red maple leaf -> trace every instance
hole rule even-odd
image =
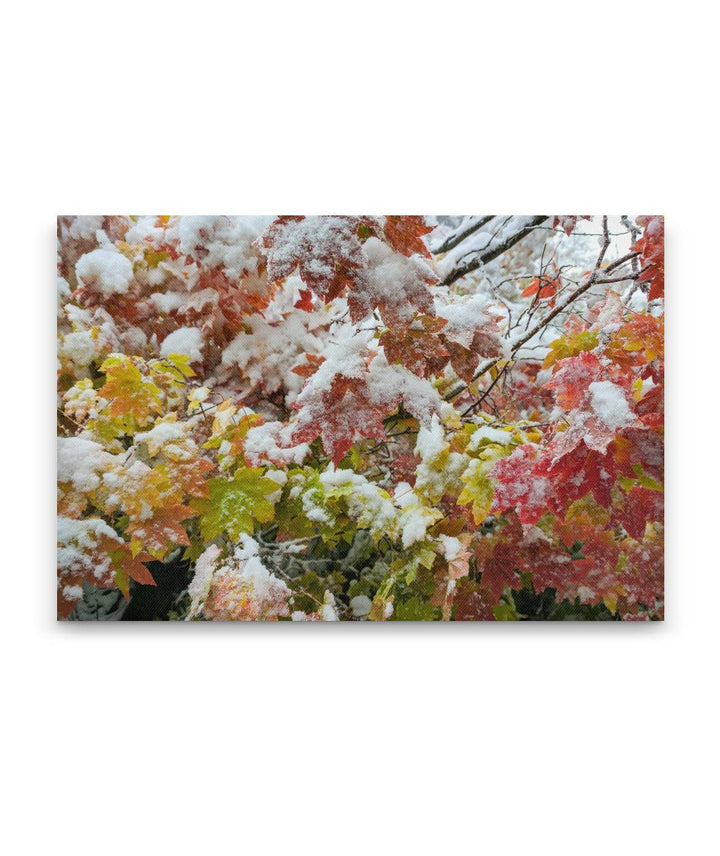
[[[559,406],[566,410],[571,410],[581,406],[586,403],[590,396],[589,385],[603,376],[603,367],[598,357],[592,352],[586,351],[575,356],[562,359],[555,363],[554,372],[550,380],[544,385],[555,392],[556,400]]]
[[[404,216],[394,215],[388,215],[385,219],[384,231],[387,242],[397,251],[407,256],[417,253],[429,258],[431,254],[421,237],[432,232],[433,227],[427,225],[423,216],[409,215]]]
[[[534,524],[549,508],[554,499],[554,489],[547,475],[542,475],[546,465],[537,447],[530,444],[524,444],[514,449],[511,455],[496,462],[489,474],[496,482],[492,504],[490,509],[491,513],[503,512],[514,507],[522,524]],[[538,458],[543,462],[538,466]]]
[[[445,319],[428,316],[421,316],[410,326],[401,331],[389,330],[380,335],[379,343],[383,346],[388,361],[401,364],[414,373],[426,377],[441,370],[448,363],[449,351],[439,333],[446,323]]]
[[[621,524],[630,536],[638,541],[643,539],[648,521],[662,523],[664,516],[664,494],[660,491],[652,490],[636,486],[631,489],[626,496],[623,507],[614,513],[614,521]]]
[[[278,217],[265,231],[260,239],[261,246],[267,251],[267,267],[269,280],[279,282],[297,270],[304,283],[324,301],[328,302],[341,294],[346,287],[351,287],[357,280],[357,273],[365,264],[362,248],[363,241],[373,233],[377,225],[373,218],[347,216],[307,217],[294,215]]]
[[[640,253],[640,262],[643,270],[638,278],[638,282],[647,282],[649,286],[649,299],[653,300],[664,297],[664,218],[660,216],[641,216],[636,219],[637,224],[644,229],[642,237],[630,249]]]

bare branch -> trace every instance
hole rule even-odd
[[[482,216],[478,221],[471,224],[460,231],[454,233],[447,237],[445,241],[438,247],[432,250],[434,255],[439,255],[449,251],[460,244],[464,240],[472,234],[481,228],[494,218],[494,215]]]
[[[535,228],[547,219],[547,215],[540,215],[533,218],[525,227],[510,235],[503,241],[492,247],[480,252],[469,261],[453,269],[445,278],[442,284],[449,285],[469,273],[488,263],[501,255],[521,240]]]
[[[562,301],[546,316],[535,325],[524,335],[514,343],[511,353],[511,359],[519,351],[521,347],[529,341],[570,305],[575,300],[597,283],[604,258],[610,245],[610,237],[607,222],[607,216],[603,216],[603,242],[594,269],[585,283],[570,294],[566,299]],[[485,362],[474,375],[471,382],[477,380],[496,364],[501,361],[500,357]],[[450,401],[465,390],[468,385],[463,383],[445,396],[445,400]],[[605,270],[619,266],[616,261]]]

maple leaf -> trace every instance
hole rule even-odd
[[[433,227],[427,225],[423,216],[406,216],[388,215],[385,219],[384,233],[387,241],[392,248],[406,256],[416,253],[430,258],[432,255],[421,238],[433,231]]]
[[[310,290],[305,289],[301,289],[299,295],[299,299],[295,302],[294,307],[309,312],[313,310],[312,293]]]
[[[448,361],[449,351],[438,334],[446,323],[445,319],[422,315],[410,326],[401,331],[387,330],[380,336],[379,343],[383,346],[388,362],[401,364],[413,373],[426,377],[441,370]]]
[[[487,595],[479,584],[468,579],[459,580],[454,596],[454,611],[453,616],[455,621],[490,621],[495,620],[491,605],[488,601]]]
[[[260,414],[252,413],[247,413],[242,415],[237,423],[232,425],[224,432],[223,439],[228,441],[230,445],[226,455],[239,456],[244,454],[245,442],[247,435],[251,428],[263,425],[265,421],[264,417]],[[216,440],[220,438],[213,438]]]
[[[397,409],[401,400],[410,413],[423,422],[429,422],[432,414],[440,409],[440,398],[434,387],[427,381],[415,375],[402,366],[388,364],[384,353],[369,350],[367,335],[356,335],[352,329],[337,337],[337,341],[326,350],[327,359],[309,379],[292,406],[299,412],[289,439],[292,445],[311,441],[321,435],[325,450],[335,463],[339,462],[358,437],[385,438],[383,417]]]
[[[474,523],[478,525],[488,516],[493,500],[494,493],[493,484],[488,477],[488,467],[479,459],[473,459],[461,476],[464,487],[457,500],[457,505],[471,505]]]
[[[609,609],[614,610],[618,599],[623,591],[623,583],[617,568],[623,549],[610,530],[599,527],[590,515],[580,513],[565,521],[555,521],[555,530],[559,541],[567,547],[569,554],[565,560],[546,565],[538,576],[544,585],[556,589],[558,598],[579,598],[582,603],[594,603],[605,602]],[[581,552],[568,550],[571,546],[578,544]]]
[[[623,368],[629,369],[646,364],[658,358],[662,360],[664,356],[664,319],[655,317],[648,314],[636,314],[619,328],[605,348],[605,354],[612,360]]]
[[[359,233],[362,226],[369,230],[375,225],[373,218],[333,216],[306,217],[302,216],[280,216],[269,225],[259,240],[262,246],[267,252],[267,267],[269,280],[279,282],[297,270],[305,285],[327,303],[340,295],[345,288],[354,284],[357,278],[357,273],[365,263],[362,251],[363,240]]]
[[[103,507],[108,511],[114,511],[120,508],[132,519],[143,519],[149,509],[154,509],[166,504],[168,497],[178,490],[171,485],[164,467],[151,468],[140,460],[136,460],[131,466],[103,474],[103,486],[109,493]]]
[[[559,360],[555,365],[553,374],[550,380],[545,383],[546,387],[554,391],[558,405],[568,411],[581,406],[589,400],[590,396],[589,385],[603,376],[603,367],[598,357],[590,352],[584,351],[575,356]]]
[[[392,328],[399,328],[409,324],[417,314],[433,316],[435,311],[432,295],[428,286],[438,283],[438,278],[426,262],[416,256],[408,257],[398,253],[377,238],[371,237],[365,243],[363,249],[364,264],[358,273],[347,296],[351,319],[355,323],[371,314],[375,309],[379,311],[385,325]]]
[[[552,225],[553,229],[560,227],[564,230],[567,235],[570,236],[576,226],[579,219],[590,220],[590,215],[557,215],[554,216]]]
[[[603,454],[594,449],[590,449],[583,445],[579,445],[566,454],[557,457],[548,468],[544,469],[548,458],[543,458],[535,467],[534,472],[539,476],[549,477],[553,481],[555,497],[554,508],[562,514],[568,505],[590,492],[596,501],[603,507],[609,507],[611,500],[611,490],[617,478],[617,467],[615,459],[612,454]]]
[[[664,570],[663,539],[661,532],[653,532],[650,527],[642,541],[627,539],[622,542],[622,550],[627,562],[619,569],[625,597],[629,603],[642,603],[658,614],[662,615],[662,605],[658,610],[658,604],[663,598],[663,580]]]
[[[636,540],[641,541],[645,533],[647,523],[662,522],[664,515],[664,496],[662,492],[637,486],[631,488],[626,497],[622,509],[614,513],[614,520],[622,525],[629,535]]]
[[[87,582],[98,587],[108,588],[115,586],[115,569],[107,550],[119,549],[123,539],[99,517],[88,517],[78,521],[61,515],[58,519],[57,536],[57,606],[60,617],[67,618],[83,595],[83,583]]]
[[[148,553],[134,551],[130,543],[124,542],[119,542],[103,537],[100,541],[100,546],[105,550],[113,565],[115,583],[124,595],[125,599],[129,601],[129,580],[131,579],[140,584],[156,586],[156,582],[144,562],[151,561],[152,557]]]
[[[186,530],[179,524],[196,513],[192,508],[178,504],[167,507],[156,509],[150,518],[133,522],[128,525],[127,532],[131,537],[131,549],[136,554],[141,550],[147,551],[153,558],[161,560],[177,545],[189,546],[189,541]]]
[[[592,331],[582,330],[572,335],[567,334],[555,340],[550,343],[550,350],[543,362],[543,368],[548,368],[552,366],[560,360],[571,357],[576,356],[582,352],[594,350],[597,346],[599,341],[599,335],[597,331]]]
[[[356,323],[376,309],[380,311],[386,326],[393,327],[409,323],[416,312],[434,315],[432,296],[427,287],[439,281],[432,270],[422,259],[407,256],[404,251],[413,245],[412,232],[420,226],[391,220],[390,233],[404,252],[398,252],[379,238],[383,233],[379,219],[370,217],[316,217],[284,216],[276,219],[263,233],[260,242],[267,252],[268,275],[272,281],[279,282],[297,270],[305,285],[327,303],[348,289],[348,303],[352,320]]]
[[[170,480],[175,483],[186,495],[206,499],[209,495],[205,474],[213,470],[215,466],[212,462],[202,456],[190,462],[170,462],[165,466]]]
[[[325,451],[334,463],[339,463],[357,439],[364,437],[369,438],[382,438],[386,435],[383,420],[387,410],[370,402],[367,397],[366,386],[364,381],[340,376],[333,379],[330,390],[322,396],[324,412],[320,425],[315,420],[315,409],[301,411],[301,417],[292,433],[292,440],[294,444],[311,441],[317,437],[321,437]]]
[[[521,522],[525,524],[533,524],[547,511],[554,498],[554,489],[548,478],[538,474],[537,467],[539,453],[537,448],[531,444],[524,444],[514,449],[510,456],[501,459],[494,464],[488,475],[496,481],[490,512],[502,512],[514,507]]]
[[[471,349],[458,344],[445,338],[445,344],[453,369],[459,378],[469,384],[473,379],[480,361],[479,354]]]
[[[551,278],[546,276],[539,276],[532,279],[530,283],[521,293],[521,297],[537,296],[537,299],[543,300],[548,299],[555,298],[561,286],[560,280]]]
[[[502,523],[498,533],[492,536],[476,539],[473,545],[478,570],[481,574],[480,586],[485,602],[493,605],[499,601],[506,588],[517,588],[521,581],[516,572],[522,568],[523,562],[520,552],[520,544],[524,533],[516,515],[510,513]]]
[[[639,470],[661,484],[664,478],[664,444],[662,434],[656,431],[639,428],[629,428],[624,433],[624,450],[626,467],[630,469],[631,473],[625,472],[629,475],[634,473],[636,475]]]
[[[199,499],[192,501],[192,508],[201,514],[200,520],[201,532],[206,542],[226,532],[231,539],[237,541],[242,533],[249,534],[253,532],[253,521],[264,523],[271,521],[274,516],[274,505],[266,498],[279,489],[277,483],[263,476],[263,470],[259,468],[239,467],[232,479],[214,478],[207,481],[210,496],[208,500]]]
[[[480,295],[474,295],[437,308],[438,315],[446,321],[446,325],[440,332],[440,336],[449,354],[454,370],[458,376],[467,382],[471,381],[479,363],[480,357],[489,358],[499,357],[506,353],[501,332],[497,320],[488,309],[486,299]]]
[[[99,368],[106,376],[105,383],[98,393],[102,397],[109,400],[109,413],[113,416],[131,415],[141,424],[147,422],[151,412],[160,413],[162,409],[162,391],[156,384],[143,376],[139,369],[130,358],[123,355],[113,354]]]
[[[320,366],[326,359],[323,355],[308,353],[304,353],[305,362],[295,366],[290,370],[294,373],[304,378],[310,377]]]
[[[461,550],[450,559],[448,559],[448,575],[451,580],[458,580],[468,575],[469,571],[469,564],[472,554],[467,548],[471,535],[463,535],[460,540],[462,545]]]
[[[644,229],[642,237],[630,249],[640,253],[640,261],[643,269],[637,281],[649,284],[648,300],[654,300],[664,296],[664,218],[660,216],[641,216],[636,219],[637,224]]]

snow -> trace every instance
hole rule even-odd
[[[323,351],[324,361],[309,379],[296,403],[300,406],[317,392],[327,391],[331,388],[333,380],[340,375],[350,378],[361,378],[366,374],[368,354],[371,336],[371,332],[357,332],[352,325],[346,324],[340,327]]]
[[[149,453],[155,455],[167,444],[174,444],[177,440],[184,441],[187,437],[187,428],[186,423],[180,423],[176,421],[157,422],[153,428],[145,432],[140,432],[136,434],[134,439],[136,443],[143,443],[147,444]],[[173,450],[183,452],[179,447],[173,445]],[[185,457],[181,453],[180,458]]]
[[[384,354],[379,354],[371,360],[367,380],[368,396],[371,403],[389,411],[393,409],[397,400],[401,399],[406,410],[410,413],[424,426],[428,426],[441,410],[442,400],[435,388],[429,380],[419,377],[401,365],[389,364]]]
[[[92,329],[64,334],[58,346],[58,355],[61,359],[71,361],[77,369],[86,369],[98,355],[98,340]]]
[[[441,534],[438,537],[442,547],[446,560],[449,562],[455,559],[463,550],[463,546],[459,539],[455,537],[447,536]]]
[[[185,303],[187,299],[187,295],[180,292],[166,291],[168,292],[155,292],[150,295],[148,299],[160,314],[167,315],[181,308]]]
[[[346,498],[349,515],[355,519],[361,527],[367,526],[373,535],[378,537],[384,534],[393,534],[397,526],[397,513],[390,497],[386,492],[360,474],[348,469],[335,469],[331,463],[326,470],[319,475],[320,481],[326,491],[336,487],[350,486],[353,490]]]
[[[116,464],[116,456],[109,453],[99,444],[93,441],[78,437],[57,439],[57,482],[62,483],[69,483],[77,491],[81,493],[89,493],[98,488],[101,482],[101,474],[107,471]]]
[[[103,478],[103,486],[110,491],[105,502],[106,510],[111,511],[120,508],[127,510],[128,501],[137,501],[137,497],[144,495],[152,482],[154,472],[147,464],[140,460],[136,460],[128,467],[104,473]],[[153,515],[153,508],[144,498],[140,503],[139,512],[133,516],[139,520],[147,520]]]
[[[225,216],[186,216],[181,218],[178,227],[179,244],[182,252],[198,261],[204,268],[222,268],[230,279],[236,280],[243,276],[258,275],[260,256],[254,243],[267,225],[272,221],[271,217]]]
[[[476,332],[484,326],[489,324],[497,330],[495,318],[489,313],[490,299],[484,294],[475,294],[466,297],[458,296],[453,298],[453,302],[445,303],[437,296],[435,302],[436,315],[447,320],[442,332],[451,340],[467,348],[471,347]],[[503,340],[497,339],[498,343]]]
[[[525,228],[535,218],[532,216],[496,216],[477,231],[468,236],[458,245],[448,252],[438,264],[438,270],[442,280],[455,268],[479,254],[487,254],[504,242],[510,237]]]
[[[70,299],[71,289],[67,281],[63,277],[57,276],[57,315],[58,319],[62,319],[64,316],[63,308],[65,303]]]
[[[502,445],[509,445],[512,441],[512,432],[504,430],[487,425],[480,425],[471,437],[467,447],[468,451],[477,451],[480,445],[483,440]]]
[[[354,618],[363,618],[368,615],[372,607],[372,601],[365,595],[359,595],[352,598],[349,603],[350,608],[352,611]]]
[[[393,501],[396,507],[401,509],[399,517],[399,526],[403,547],[407,548],[413,544],[424,540],[427,534],[427,529],[443,515],[437,510],[421,504],[421,497],[405,482],[399,482],[395,489]]]
[[[104,298],[109,298],[116,294],[126,294],[133,278],[133,266],[130,260],[109,245],[94,250],[84,255],[77,261],[75,270],[79,281],[81,281],[89,288],[100,293]]]
[[[157,243],[163,239],[165,235],[165,229],[161,226],[156,225],[158,220],[157,216],[153,215],[138,217],[125,235],[125,241],[130,244],[135,244],[145,242]]]
[[[290,438],[292,431],[291,425],[277,421],[271,421],[249,429],[245,438],[244,451],[246,459],[254,466],[261,466],[270,463],[285,466],[292,464],[301,464],[311,449],[307,443],[292,445]]]
[[[77,216],[73,218],[68,226],[63,226],[63,235],[75,240],[94,240],[96,234],[102,227],[104,216],[96,215],[84,216]]]
[[[335,599],[332,593],[326,590],[324,597],[324,602],[320,612],[321,620],[326,621],[338,621],[339,617],[335,607],[336,607]]]
[[[323,352],[325,360],[309,379],[295,401],[295,406],[302,409],[301,425],[314,422],[322,422],[328,409],[325,394],[329,392],[335,379],[339,377],[356,379],[362,383],[356,385],[356,394],[377,410],[389,412],[395,408],[401,398],[406,409],[422,423],[429,426],[433,414],[440,412],[442,401],[437,391],[429,381],[415,375],[401,365],[389,365],[384,354],[377,351],[377,341],[373,339],[371,330],[356,331],[353,325],[342,325]],[[352,401],[340,404],[348,409],[348,418],[352,421]]]
[[[292,368],[304,361],[300,359],[305,353],[318,354],[323,350],[323,341],[308,329],[312,316],[302,310],[295,310],[291,314],[272,324],[259,314],[249,315],[245,321],[251,332],[240,332],[222,352],[221,365],[228,377],[240,369],[250,388],[261,385],[266,392],[273,392],[283,387],[288,390],[287,402],[291,403],[300,391],[304,382],[302,377],[292,372]]]
[[[621,387],[609,381],[595,381],[588,386],[591,396],[591,407],[600,420],[611,430],[618,430],[628,426],[635,422],[635,417],[629,407],[625,393]]]
[[[359,263],[361,259],[361,245],[356,233],[361,220],[355,217],[309,216],[297,221],[289,221],[283,224],[275,225],[264,233],[261,240],[273,243],[268,253],[268,273],[273,280],[289,276],[297,268],[297,260],[302,258],[305,274],[316,280],[332,279],[335,271],[335,260],[339,258]]]
[[[394,320],[409,322],[418,308],[430,312],[433,300],[426,284],[436,281],[435,273],[424,260],[418,256],[405,257],[377,238],[371,237],[362,245],[366,263],[358,274],[358,286],[352,290],[349,299],[354,318],[370,315],[377,306],[391,304],[389,311],[394,315]]]
[[[62,588],[64,596],[69,600],[78,600],[82,595],[82,589],[77,593],[78,583],[66,585],[66,581],[85,577],[99,585],[111,585],[113,570],[110,557],[96,553],[100,537],[105,537],[117,542],[123,541],[115,531],[100,518],[91,517],[79,520],[61,516],[57,518],[57,552],[58,586]]]
[[[64,412],[76,421],[81,422],[88,418],[96,418],[100,407],[104,406],[107,401],[99,396],[93,386],[92,382],[88,377],[79,381],[63,395],[64,404]]]
[[[259,620],[288,615],[287,600],[291,593],[287,585],[268,570],[259,556],[259,544],[249,536],[243,534],[233,556],[220,560],[222,550],[216,545],[210,545],[197,560],[193,579],[188,588],[192,601],[188,619],[200,614],[203,609],[208,613],[208,617],[218,620]]]
[[[421,541],[425,539],[427,532],[427,528],[435,522],[439,513],[432,513],[432,511],[418,505],[404,509],[401,518],[401,535],[403,547],[407,549],[413,544]]]
[[[186,356],[193,362],[203,362],[203,357],[202,350],[204,343],[202,331],[196,327],[182,327],[166,336],[162,343],[159,354],[163,357],[169,357],[173,354],[178,354]]]
[[[188,587],[188,592],[191,598],[191,606],[186,620],[190,619],[197,614],[209,591],[217,561],[221,554],[221,547],[211,543],[196,560],[194,576]]]
[[[444,432],[437,415],[433,415],[429,429],[421,425],[417,436],[415,448],[415,454],[423,460],[435,458],[448,448],[448,444],[445,438]]]

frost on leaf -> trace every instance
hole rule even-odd
[[[309,379],[294,403],[298,415],[292,430],[292,443],[307,443],[320,436],[327,453],[334,462],[339,462],[357,439],[364,437],[382,439],[385,435],[383,418],[397,409],[401,401],[410,413],[423,424],[429,424],[432,414],[439,411],[441,403],[438,393],[430,383],[414,374],[403,366],[389,364],[385,356],[370,349],[367,338],[348,331],[326,350],[326,359]]]
[[[231,479],[221,478],[213,478],[208,481],[209,498],[194,500],[192,506],[200,515],[200,528],[206,542],[225,533],[233,540],[238,540],[242,534],[252,534],[255,521],[266,523],[274,518],[274,507],[267,497],[277,491],[277,483],[265,477],[261,468],[239,467]]]
[[[536,467],[539,455],[537,448],[527,443],[517,447],[509,457],[499,460],[489,472],[495,483],[493,500],[490,510],[494,512],[502,512],[514,507],[521,522],[525,524],[534,524],[547,509],[554,495],[552,486],[548,479],[537,474]]]
[[[189,619],[200,615],[208,620],[229,621],[273,620],[290,617],[288,602],[291,592],[286,583],[268,570],[259,557],[257,543],[251,538],[243,535],[240,546],[234,554],[225,559],[221,559],[221,549],[215,545],[209,546],[197,560],[194,578],[191,582],[188,590],[192,599]]]
[[[416,312],[430,314],[434,313],[432,297],[428,287],[438,281],[435,272],[417,253],[428,254],[418,239],[423,227],[411,218],[391,218],[386,227],[389,231],[388,244],[383,239],[383,225],[377,217],[315,217],[285,216],[275,220],[262,235],[261,244],[267,252],[268,276],[276,283],[297,271],[305,285],[327,303],[346,291],[352,321],[359,321],[377,309],[387,326],[394,327],[409,323]]]

